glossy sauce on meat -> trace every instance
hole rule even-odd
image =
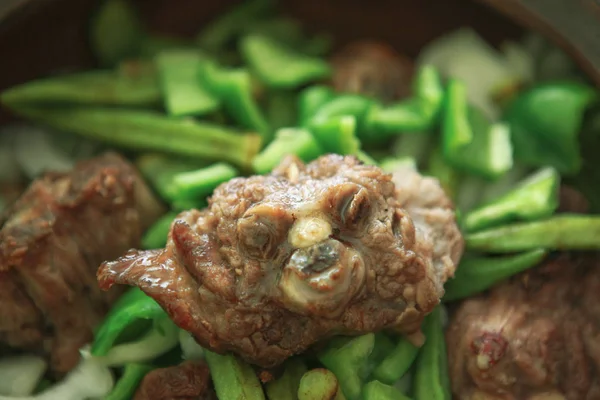
[[[181,213],[172,224],[166,249],[132,252],[115,261],[104,263],[98,271],[99,283],[105,290],[118,283],[138,286],[160,304],[179,327],[191,332],[201,345],[218,352],[233,351],[252,363],[267,368],[277,365],[292,355],[301,353],[318,341],[339,334],[354,335],[387,329],[411,335],[419,343],[421,320],[439,303],[445,280],[452,275],[462,252],[463,242],[455,222],[452,205],[435,179],[422,177],[413,170],[398,171],[394,177],[373,166],[363,165],[352,157],[328,155],[306,165],[294,157],[287,158],[271,175],[234,179],[218,187],[205,210],[192,210]]]

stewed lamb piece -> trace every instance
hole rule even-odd
[[[326,155],[306,165],[294,157],[287,158],[269,175],[234,179],[217,187],[205,210],[192,210],[181,213],[172,224],[166,248],[148,251],[132,251],[115,261],[104,263],[97,272],[101,288],[108,289],[117,283],[137,286],[157,301],[180,327],[192,333],[201,345],[217,352],[233,351],[252,363],[265,368],[276,366],[292,355],[303,352],[313,344],[334,335],[354,335],[387,329],[406,334],[417,343],[421,341],[420,326],[422,319],[438,304],[443,292],[443,283],[452,275],[462,253],[463,241],[455,221],[452,205],[435,179],[423,177],[410,168],[388,175],[377,167],[363,164],[351,156]]]

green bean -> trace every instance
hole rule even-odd
[[[389,352],[388,354],[375,369],[373,372],[373,378],[386,384],[393,384],[407,373],[417,356],[419,349],[404,338],[400,338],[394,349]]]
[[[158,113],[132,110],[105,108],[84,108],[74,107],[45,109],[35,108],[20,108],[14,111],[21,115],[48,126],[106,142],[121,147],[137,150],[162,151],[185,156],[201,157],[207,160],[226,161],[241,167],[248,167],[260,147],[260,137],[254,134],[242,135],[231,129],[213,124],[169,118]]]
[[[260,174],[268,173],[279,164],[286,155],[294,154],[304,161],[310,161],[322,155],[324,151],[319,144],[307,130],[295,128],[285,128],[278,131],[274,140],[260,153],[254,158],[253,163],[254,171]]]
[[[516,220],[533,220],[548,217],[553,214],[558,206],[558,196],[560,177],[557,171],[551,166],[540,170],[520,183],[512,190],[500,198],[474,210],[466,215],[464,219],[464,228],[470,232],[498,225],[505,222]]]
[[[325,369],[319,368],[308,371],[305,373],[300,381],[298,392],[298,400],[345,400],[344,394],[342,392],[339,388],[338,380],[333,373]]]
[[[92,105],[145,106],[154,106],[160,104],[161,96],[159,87],[155,72],[140,62],[135,65],[131,62],[118,71],[106,71],[102,70],[85,72],[62,76],[51,77],[27,82],[4,91],[0,98],[1,102],[10,108],[36,104],[59,105],[57,104]]]
[[[297,400],[300,383],[302,377],[307,371],[307,367],[301,359],[297,358],[293,358],[286,361],[284,368],[285,368],[283,375],[279,378],[266,384],[265,389],[268,400]]]
[[[345,396],[350,400],[355,400],[359,399],[362,391],[363,381],[366,377],[366,369],[369,358],[373,351],[375,344],[375,335],[371,333],[353,338],[338,338],[331,341],[325,349],[320,352],[317,356],[320,362],[327,368],[335,374],[339,381]]]
[[[176,212],[170,212],[164,215],[145,231],[141,241],[142,248],[147,249],[156,249],[165,247],[167,241],[167,237],[170,230],[171,225],[177,214]]]
[[[207,167],[196,170],[177,173],[173,175],[169,187],[169,191],[173,199],[184,200],[190,200],[201,199],[211,194],[218,185],[231,179],[238,175],[238,171],[231,166],[225,163],[217,163]]]
[[[96,56],[102,65],[111,66],[126,58],[131,58],[138,54],[142,42],[146,34],[145,30],[137,13],[129,1],[123,0],[105,0],[91,22],[91,45]]]
[[[159,53],[156,57],[155,60],[161,80],[165,101],[166,108],[169,114],[176,117],[190,115],[203,115],[211,112],[215,110],[219,107],[219,99],[212,95],[201,82],[199,76],[203,62],[207,59],[196,50],[170,50]]]
[[[313,85],[301,91],[298,100],[298,112],[299,116],[298,121],[298,125],[303,126],[307,126],[311,120],[322,106],[333,99],[335,95],[331,87],[323,85]]]
[[[438,400],[451,400],[451,395],[446,348],[443,328],[442,324],[440,307],[438,305],[431,314],[426,317],[423,330],[426,337],[426,341],[419,353],[416,362],[413,391],[413,397],[417,399]]]
[[[125,366],[123,375],[119,379],[111,392],[106,396],[104,400],[128,400],[133,399],[137,388],[147,373],[151,371],[154,367],[150,365],[136,363],[126,364]]]
[[[400,391],[392,386],[390,386],[376,380],[368,383],[364,386],[362,400],[410,400],[410,398],[405,395]]]
[[[264,400],[265,398],[260,382],[251,366],[235,356],[230,354],[225,355],[221,355],[205,349],[205,358],[210,370],[216,393],[219,400]]]
[[[343,155],[355,155],[360,149],[360,141],[355,137],[356,127],[356,120],[354,116],[347,115],[347,116],[332,117],[323,121],[315,121],[310,124],[309,129],[315,138],[326,152],[335,153]]]
[[[274,88],[293,89],[313,81],[323,79],[331,75],[331,67],[325,60],[303,54],[274,39],[262,35],[251,34],[242,39],[240,49],[246,62],[266,86]]]
[[[242,68],[234,69],[227,69],[218,67],[215,63],[208,62],[203,64],[200,76],[202,82],[211,92],[215,96],[219,98],[226,110],[236,121],[241,126],[246,129],[250,129],[261,134],[264,145],[270,141],[272,132],[256,101],[253,96],[252,80],[248,71]]]
[[[474,250],[496,253],[513,252],[543,248],[555,250],[600,250],[600,216],[573,214],[561,214],[544,220],[532,222],[517,223],[490,229],[467,235],[465,239],[467,248]]]
[[[206,199],[197,199],[193,200],[187,199],[175,199],[170,203],[173,210],[177,212],[185,211],[189,210],[194,209],[200,210],[206,208],[208,204]]]
[[[525,270],[533,267],[537,265],[544,259],[548,252],[543,249],[536,249],[515,255],[501,257],[479,257],[467,256],[463,257],[457,270],[454,278],[446,282],[445,287],[445,293],[442,299],[445,302],[449,302],[464,298],[481,292],[492,287],[499,282]]]

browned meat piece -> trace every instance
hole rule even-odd
[[[574,188],[568,185],[562,184],[560,188],[559,197],[559,205],[558,212],[579,213],[587,213],[589,210],[589,203],[583,194]]]
[[[81,163],[70,173],[49,173],[32,183],[26,191],[8,211],[0,233],[0,341],[14,347],[43,352],[50,356],[52,369],[58,373],[66,372],[78,363],[78,349],[92,338],[92,330],[102,318],[119,291],[102,292],[97,285],[96,270],[103,260],[116,258],[131,248],[138,246],[142,231],[161,213],[160,206],[129,163],[116,154],[108,153],[98,158]]]
[[[448,352],[453,390],[457,398],[468,400],[472,399],[513,400],[552,399],[585,400],[600,399],[600,255],[563,255],[546,261],[543,265],[493,289],[489,295],[469,299],[463,302],[451,320],[447,335]]]
[[[187,361],[177,366],[153,370],[145,376],[138,389],[133,400],[217,400],[216,394],[210,385],[210,373],[206,364],[202,362]]]
[[[390,102],[409,96],[411,91],[411,81],[414,69],[413,62],[407,57],[399,54],[391,47],[382,43],[371,41],[357,41],[344,47],[332,57],[331,62],[334,71],[332,82],[335,89],[340,92],[361,94],[373,97],[385,102]]]
[[[354,157],[327,155],[307,165],[295,158],[288,158],[270,175],[234,179],[218,187],[205,210],[182,212],[173,223],[166,250],[133,251],[116,261],[104,263],[98,271],[100,286],[106,290],[116,283],[135,285],[157,300],[180,327],[191,332],[200,344],[217,352],[234,351],[251,363],[267,368],[277,365],[290,356],[304,351],[315,342],[336,334],[352,335],[387,329],[411,334],[418,342],[421,319],[436,306],[443,292],[443,282],[452,274],[461,255],[463,242],[455,222],[451,204],[435,180],[421,178],[414,172],[409,174],[415,181],[409,186],[396,188],[391,175],[374,166],[362,165]]]

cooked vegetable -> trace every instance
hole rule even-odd
[[[131,364],[126,364],[123,371],[123,375],[119,379],[113,389],[103,400],[128,400],[133,399],[138,386],[146,374],[154,368],[150,365],[144,364],[133,363]]]
[[[328,102],[321,105],[310,121],[310,123],[321,123],[334,117],[343,116],[352,116],[356,118],[357,124],[357,132],[363,131],[363,123],[367,114],[375,103],[373,100],[359,95],[349,94],[342,94],[336,96]]]
[[[207,59],[197,50],[173,50],[160,52],[156,58],[156,63],[159,75],[161,79],[166,108],[170,115],[176,117],[191,115],[197,116],[206,114],[216,110],[219,106],[219,100],[205,88],[200,78],[203,63]]]
[[[549,217],[558,208],[558,194],[560,178],[556,170],[550,167],[542,169],[518,184],[515,188],[503,196],[470,212],[464,216],[464,229],[468,231],[475,231],[509,221],[518,220],[534,220]]]
[[[300,381],[298,392],[298,400],[346,400],[341,390],[339,389],[338,380],[335,375],[326,369],[318,368],[309,371],[305,373]]]
[[[138,150],[164,151],[177,154],[213,160],[224,160],[243,167],[248,166],[262,143],[259,136],[252,134],[239,134],[232,129],[205,122],[195,122],[170,118],[154,112],[106,108],[54,108],[48,109],[18,107],[16,113],[49,126],[103,141],[120,147]]]
[[[445,342],[441,317],[440,307],[438,306],[432,313],[427,316],[423,328],[426,339],[425,343],[420,351],[416,361],[413,392],[413,398],[420,399],[436,400],[440,399],[451,400],[451,392],[448,374],[448,368]]]
[[[365,376],[364,369],[375,345],[375,334],[368,334],[349,339],[342,339],[332,340],[326,349],[322,350],[318,355],[319,361],[337,377],[344,394],[349,400],[360,399],[362,389]]]
[[[265,386],[266,395],[269,400],[296,400],[298,397],[298,393],[302,377],[307,372],[307,368],[304,362],[298,358],[293,358],[285,362],[283,375],[274,381],[268,382]]]
[[[11,356],[0,359],[0,375],[2,378],[0,381],[0,396],[5,396],[24,397],[32,394],[47,368],[47,362],[41,357],[30,355],[21,355],[17,356]]]
[[[177,215],[177,213],[173,212],[169,212],[163,216],[157,221],[151,227],[147,229],[142,238],[142,247],[145,249],[155,249],[160,248],[165,246],[167,239],[168,232],[170,228],[171,224]]]
[[[445,286],[444,302],[448,302],[458,300],[481,292],[491,287],[499,282],[527,269],[531,268],[539,264],[544,258],[548,252],[542,249],[536,249],[515,255],[500,257],[481,257],[467,256],[462,259],[454,278],[448,281]]]
[[[311,57],[296,51],[275,39],[259,35],[251,34],[243,38],[241,42],[241,52],[250,67],[265,85],[273,88],[288,89],[299,87],[313,81],[328,77],[331,73],[331,68],[327,62],[319,58]]]
[[[91,350],[92,355],[98,357],[107,355],[121,334],[132,324],[141,320],[157,320],[166,316],[165,312],[153,299],[146,295],[140,290],[136,288],[130,289],[117,301],[96,332],[93,344]]]
[[[360,141],[355,137],[356,127],[356,121],[355,117],[348,115],[349,116],[332,117],[326,120],[322,121],[317,120],[309,125],[309,129],[321,147],[327,152],[345,155],[355,155],[360,149]]]
[[[583,115],[590,105],[598,100],[598,93],[590,86],[575,82],[551,82],[538,85],[522,93],[510,104],[505,117],[510,124],[514,146],[515,158],[525,164],[536,167],[552,166],[561,173],[570,174],[578,173],[582,163],[578,143],[578,136],[582,126]]]
[[[103,70],[84,72],[35,80],[18,85],[3,92],[0,97],[0,101],[7,106],[13,108],[30,105],[45,105],[49,106],[64,105],[103,105],[147,107],[154,106],[160,103],[161,95],[155,71],[152,66],[141,62],[132,62],[115,71],[109,71]]]
[[[196,170],[176,173],[172,177],[168,189],[171,198],[176,199],[188,199],[192,200],[206,197],[221,183],[228,181],[238,175],[237,170],[231,166],[225,163],[217,163],[207,167]]]
[[[265,398],[262,388],[258,379],[251,366],[240,359],[230,354],[226,355],[221,355],[205,349],[205,357],[210,369],[212,378],[217,395],[219,399],[228,400],[240,399],[247,400],[264,400]]]
[[[520,251],[544,248],[555,250],[600,250],[600,216],[573,214],[563,214],[542,220],[533,222],[515,223],[470,234],[465,237],[467,247],[473,250],[495,253],[500,253]]]
[[[364,400],[410,400],[410,398],[406,396],[400,391],[394,387],[385,384],[376,380],[370,382],[365,385],[362,398]]]
[[[264,145],[269,142],[272,134],[271,129],[256,102],[254,98],[251,76],[247,70],[242,68],[234,69],[224,69],[211,62],[208,62],[203,64],[200,74],[201,80],[206,87],[221,101],[227,111],[241,127],[252,130],[258,133],[262,136]]]
[[[91,22],[91,45],[96,56],[100,64],[111,66],[126,58],[136,56],[140,49],[146,33],[142,23],[139,18],[136,11],[130,2],[125,0],[104,0]]]
[[[274,90],[269,93],[267,100],[267,107],[266,114],[271,128],[275,131],[285,127],[296,126],[297,114],[296,106],[297,100],[297,95],[295,91],[287,90]]]
[[[306,162],[314,159],[325,152],[311,133],[304,129],[295,128],[279,129],[274,140],[259,154],[254,158],[253,163],[254,171],[260,174],[266,173],[270,171],[287,155],[294,154]]]
[[[373,378],[385,384],[393,384],[403,377],[411,367],[419,352],[419,348],[410,343],[407,339],[401,338],[398,342],[393,350],[389,352],[373,372]]]
[[[335,95],[333,91],[329,86],[319,85],[313,85],[301,91],[298,100],[298,115],[299,113],[298,125],[303,126],[307,126],[307,125],[320,109],[324,105],[333,99]]]

